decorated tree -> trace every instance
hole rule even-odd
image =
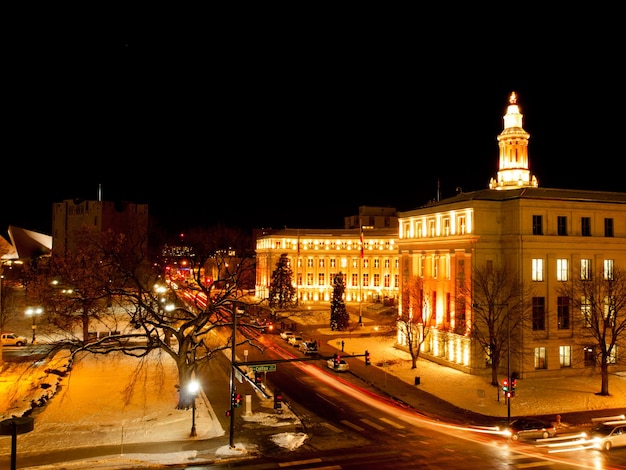
[[[287,254],[282,254],[276,264],[276,269],[273,271],[269,288],[269,306],[273,309],[286,309],[294,306],[296,302],[296,291],[293,282],[293,274]]]
[[[331,330],[343,331],[349,328],[349,315],[347,311],[344,299],[344,294],[345,288],[343,275],[340,271],[333,279],[333,294],[330,305],[330,326]]]

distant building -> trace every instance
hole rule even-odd
[[[399,284],[399,257],[396,244],[398,230],[394,228],[364,229],[360,231],[358,227],[354,229],[288,229],[262,232],[256,239],[256,297],[267,298],[272,274],[281,255],[286,252],[290,261],[299,302],[329,302],[332,296],[334,276],[340,272],[344,275],[346,287],[345,294],[347,302],[384,302],[393,303],[397,299]]]
[[[131,242],[135,250],[147,253],[148,239],[148,205],[125,202],[116,202],[96,200],[80,200],[67,200],[53,204],[52,232],[53,246],[53,255],[64,254],[72,247],[72,233],[84,226],[92,228],[100,232],[111,230],[115,233],[125,234]]]
[[[540,377],[583,374],[597,366],[595,361],[597,346],[585,330],[582,312],[572,310],[556,292],[559,285],[586,272],[602,272],[613,267],[626,268],[626,193],[539,188],[537,179],[529,173],[528,134],[522,127],[522,115],[513,92],[504,119],[504,129],[499,136],[499,169],[496,177],[491,179],[487,189],[464,193],[399,214],[399,234],[396,245],[401,261],[401,287],[412,275],[421,278],[428,301],[425,307],[434,318],[420,356],[474,374],[489,374],[490,368],[487,363],[488,353],[470,337],[474,299],[459,296],[459,285],[471,285],[475,270],[490,264],[505,266],[525,285],[532,286],[533,298],[523,299],[532,311],[532,324],[524,325],[523,350],[512,351],[510,368],[526,376]],[[626,363],[622,358],[624,351],[618,348],[611,359],[610,371],[626,370]],[[406,338],[399,336],[398,345],[406,347]],[[499,366],[507,368],[507,361],[501,361]]]
[[[358,215],[349,216],[344,218],[344,228],[347,229],[363,228],[364,230],[375,229],[379,229],[398,228],[398,214],[396,208],[388,207],[364,206],[359,207]]]

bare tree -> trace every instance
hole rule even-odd
[[[398,333],[404,337],[411,357],[412,365],[412,369],[417,368],[417,363],[422,346],[428,334],[432,319],[433,313],[429,308],[423,287],[423,281],[420,277],[414,276],[408,279],[403,285],[402,292],[402,308],[397,318]]]
[[[588,277],[573,276],[571,282],[563,283],[557,289],[558,295],[562,298],[567,299],[572,310],[582,314],[574,316],[572,327],[578,331],[582,331],[584,336],[593,338],[594,344],[593,351],[586,349],[595,363],[600,365],[601,375],[601,388],[598,395],[609,396],[609,367],[617,355],[617,347],[626,344],[626,270],[615,268],[610,271],[591,273]],[[563,321],[566,312],[569,321],[570,309],[563,311],[564,305],[560,301],[559,321]]]
[[[69,338],[84,343],[89,341],[89,330],[98,324],[111,325],[111,301],[110,290],[112,284],[119,281],[114,278],[119,272],[117,265],[119,255],[125,244],[124,236],[115,234],[110,231],[102,233],[91,228],[81,227],[72,234],[73,239],[72,248],[61,256],[56,255],[51,258],[39,258],[31,260],[25,270],[26,296],[44,307],[45,320],[51,325],[64,332]],[[77,326],[82,336],[76,336]]]
[[[245,237],[238,237],[224,226],[189,233],[185,242],[194,245],[194,255],[191,268],[193,280],[185,286],[179,285],[169,278],[164,264],[147,262],[138,248],[146,245],[138,242],[110,246],[91,237],[91,258],[85,259],[81,274],[71,279],[72,288],[82,292],[93,292],[86,299],[111,299],[111,315],[106,326],[109,334],[83,342],[69,341],[58,346],[70,346],[74,354],[83,351],[99,354],[107,354],[116,351],[139,358],[138,365],[153,351],[160,351],[170,356],[177,364],[180,390],[178,408],[185,409],[192,405],[193,395],[184,392],[200,365],[212,359],[218,352],[248,343],[255,347],[260,347],[244,335],[238,338],[235,332],[238,325],[255,328],[246,318],[248,309],[242,307],[247,302],[240,288],[240,279],[247,277],[247,270],[253,269],[253,252]],[[211,282],[206,282],[205,270],[211,270]],[[90,309],[97,319],[96,310]]]
[[[514,349],[522,348],[519,343],[526,313],[523,303],[524,297],[530,293],[523,293],[523,288],[516,276],[512,276],[506,267],[497,267],[489,263],[475,269],[472,276],[472,286],[462,286],[460,293],[464,299],[473,299],[473,319],[470,332],[472,339],[479,343],[485,353],[486,363],[491,369],[491,385],[499,386],[498,372],[503,358]]]

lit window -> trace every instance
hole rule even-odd
[[[557,280],[560,281],[568,281],[568,260],[566,259],[557,259]]]
[[[546,351],[545,347],[537,347],[539,348],[535,348],[534,361],[535,370],[536,369],[547,369]]]
[[[605,259],[603,263],[604,268],[603,272],[603,276],[605,280],[613,280],[614,276],[614,260],[610,259]]]
[[[580,276],[581,280],[590,280],[592,276],[592,260],[590,259],[581,259],[581,267]]]
[[[565,367],[571,367],[571,346],[560,346],[559,348],[560,362],[560,367],[564,368]]]
[[[544,274],[543,259],[532,259],[532,280],[540,282],[544,280]]]
[[[466,217],[464,216],[460,216],[458,219],[459,234],[463,236],[466,232]]]
[[[448,218],[444,218],[443,221],[444,236],[448,236],[451,234],[450,231],[450,219]]]

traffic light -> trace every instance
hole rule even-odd
[[[232,397],[232,405],[235,409],[236,408],[241,406],[241,394],[233,392]]]
[[[366,349],[365,354],[365,365],[368,366],[371,364],[371,359],[370,354]]]
[[[516,384],[517,380],[516,379],[512,379],[511,382],[511,391],[514,393],[516,389]]]
[[[278,409],[282,408],[282,404],[283,398],[281,393],[279,392],[275,392],[274,399],[274,409]]]
[[[256,372],[255,370],[255,376],[254,381],[256,385],[262,384],[263,380],[263,377],[264,373],[262,372]]]
[[[502,391],[505,392],[509,392],[509,383],[508,379],[504,379],[502,385]]]

